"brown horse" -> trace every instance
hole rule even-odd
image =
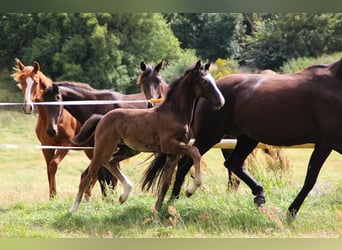
[[[164,64],[164,60],[161,61],[161,62],[154,67],[151,65],[146,65],[143,61],[140,63],[140,67],[143,72],[139,75],[138,80],[138,84],[142,87],[142,91],[145,95],[146,99],[151,101],[148,103],[148,107],[153,107],[155,103],[157,103],[163,100],[168,90],[168,85],[162,78],[160,74],[160,70],[163,68]]]
[[[155,96],[156,91],[153,88],[160,79],[159,71],[164,62],[162,60],[155,68],[150,65],[147,66],[143,63],[146,67],[141,67],[142,71],[138,78],[138,83],[145,93],[141,93],[125,95],[111,90],[99,90],[90,88],[88,84],[71,82],[58,82],[47,85],[42,82],[40,83],[38,93],[35,97],[35,102],[68,101],[86,101],[106,100],[115,102],[107,104],[75,105],[39,105],[39,110],[41,115],[46,123],[46,132],[52,137],[59,137],[63,131],[60,131],[58,124],[60,124],[60,119],[63,118],[65,113],[69,116],[69,112],[82,125],[92,114],[99,114],[103,115],[114,108],[138,108],[140,109],[147,108],[147,103],[151,104],[145,99],[145,95],[149,96],[155,100],[159,96]],[[98,173],[98,178],[101,184],[101,190],[104,197],[106,196],[105,182],[114,188],[118,180],[105,168],[101,167]],[[91,159],[93,154],[93,150],[87,150],[87,156]],[[95,184],[96,180],[94,178],[91,187]],[[92,143],[83,146],[94,146]]]
[[[280,75],[246,74],[234,74],[217,80],[217,86],[228,101],[221,110],[213,110],[205,99],[201,98],[198,102],[195,112],[193,126],[195,141],[193,145],[197,147],[202,155],[206,152],[221,139],[224,134],[231,134],[237,136],[237,144],[232,154],[225,162],[225,166],[235,174],[250,187],[255,197],[254,202],[261,207],[265,202],[265,197],[262,186],[243,169],[243,164],[245,160],[259,142],[280,146],[286,146],[310,143],[315,144],[309,163],[304,184],[301,190],[288,209],[290,215],[295,217],[306,197],[315,184],[322,165],[332,150],[342,153],[342,117],[340,113],[342,109],[342,60],[328,65],[314,65],[294,74]],[[172,197],[175,198],[179,196],[179,192],[185,176],[193,163],[189,157],[185,156],[179,161]],[[166,156],[160,155],[158,164],[152,167],[162,168],[164,163],[161,159]]]
[[[170,86],[168,93],[164,102],[156,108],[144,110],[130,109],[116,109],[109,112],[103,117],[96,116],[89,119],[82,127],[81,132],[73,139],[77,143],[82,143],[88,139],[94,132],[95,138],[94,156],[89,166],[82,174],[78,193],[76,197],[71,211],[77,211],[85,189],[89,186],[94,175],[101,164],[105,164],[123,185],[124,191],[120,196],[120,202],[122,203],[127,199],[132,186],[131,182],[122,173],[116,166],[116,162],[126,157],[125,155],[120,155],[120,150],[113,158],[112,156],[117,150],[117,145],[122,142],[132,149],[141,152],[162,152],[167,154],[165,178],[155,206],[156,210],[160,208],[166,192],[171,181],[171,175],[178,160],[180,154],[185,154],[190,156],[195,162],[195,175],[194,184],[189,188],[189,192],[193,192],[201,184],[200,167],[200,156],[197,148],[186,144],[189,140],[188,131],[188,125],[191,118],[193,103],[197,97],[201,96],[207,98],[215,108],[223,107],[224,99],[217,87],[215,81],[208,72],[209,64],[203,65],[199,60],[194,67],[186,71],[184,75],[176,79]]]

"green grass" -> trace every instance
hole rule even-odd
[[[82,202],[79,211],[73,214],[68,213],[78,189],[80,175],[89,162],[82,151],[70,151],[57,170],[57,197],[50,201],[48,197],[48,184],[44,159],[40,150],[28,148],[22,149],[8,149],[0,148],[0,237],[76,238],[90,237],[117,238],[121,237],[130,238],[241,238],[270,237],[278,238],[301,237],[342,237],[342,171],[340,167],[342,159],[337,153],[333,153],[328,159],[323,168],[316,185],[307,198],[295,220],[289,221],[285,211],[297,194],[303,183],[308,160],[312,149],[287,149],[283,152],[290,160],[292,167],[285,173],[264,168],[266,164],[262,154],[258,152],[255,159],[250,162],[249,171],[264,185],[267,201],[265,208],[260,211],[253,205],[253,196],[245,184],[241,184],[238,192],[228,191],[226,187],[227,177],[226,170],[223,166],[223,159],[218,149],[211,150],[204,157],[202,167],[203,184],[192,198],[185,198],[184,192],[179,200],[171,204],[165,202],[158,217],[152,211],[152,206],[156,200],[156,194],[140,191],[140,179],[148,163],[149,154],[142,154],[122,163],[122,169],[135,185],[131,195],[124,205],[119,205],[118,200],[121,190],[121,184],[111,195],[109,201],[103,201],[98,184],[94,187],[93,194],[89,202]],[[8,109],[0,107],[0,145],[11,144],[40,145],[34,132],[37,115],[24,115],[18,107]],[[4,97],[0,91],[0,101],[4,101]],[[191,179],[187,178],[184,188]],[[0,80],[3,87],[5,82]]]
[[[172,204],[165,203],[159,216],[154,215],[151,208],[156,200],[156,194],[140,191],[139,181],[148,163],[148,154],[142,154],[123,163],[122,168],[135,185],[133,192],[125,204],[119,206],[118,199],[122,186],[111,195],[111,200],[106,202],[102,200],[98,183],[94,189],[90,201],[81,203],[79,212],[72,214],[68,212],[78,188],[80,174],[89,162],[83,153],[78,151],[70,151],[59,167],[57,174],[58,197],[51,201],[48,197],[48,185],[44,160],[40,151],[36,149],[0,149],[0,201],[0,237],[37,237],[41,238],[80,237],[127,237],[132,238],[149,237],[192,237],[205,238],[222,237],[342,237],[342,203],[340,157],[336,153],[330,156],[323,169],[316,186],[307,198],[295,221],[288,221],[286,210],[300,188],[303,182],[310,149],[286,149],[285,153],[290,159],[293,166],[287,173],[267,171],[261,166],[255,166],[250,170],[264,186],[267,197],[267,205],[263,211],[258,211],[253,204],[253,196],[243,183],[237,193],[226,191],[226,171],[222,164],[223,160],[219,150],[214,149],[205,154],[203,168],[203,185],[192,198],[185,198],[183,193],[179,200]],[[34,131],[36,116],[27,116],[18,111],[0,111],[1,143],[38,144]],[[257,153],[257,164],[263,165],[262,153]],[[168,211],[169,204],[172,210]]]

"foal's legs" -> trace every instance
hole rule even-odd
[[[81,178],[79,186],[79,190],[77,194],[73,205],[69,212],[73,212],[78,210],[78,209],[84,193],[87,188],[89,188],[90,185],[92,180],[96,175],[101,165],[102,164],[99,164],[95,161],[92,160],[90,164],[85,171],[81,174]]]
[[[193,164],[193,162],[192,158],[188,155],[184,155],[180,160],[178,164],[177,172],[176,173],[176,177],[173,188],[172,192],[171,199],[178,199],[182,184],[183,184],[186,175],[189,171]],[[203,155],[213,146],[221,139],[219,138],[217,139],[213,137],[209,137],[211,138],[196,138],[194,144],[192,145],[198,148],[200,154]],[[186,194],[189,198],[193,193],[191,193],[187,192]]]
[[[130,193],[133,186],[132,182],[124,175],[118,166],[119,165],[115,162],[109,162],[104,166],[122,183],[123,187],[123,191],[119,198],[119,202],[122,204],[126,201]]]
[[[127,147],[120,147],[120,150],[114,154],[112,153],[115,151],[116,145],[107,144],[103,143],[98,143],[99,146],[96,147],[93,157],[88,167],[82,174],[78,193],[75,199],[73,206],[69,211],[73,212],[77,210],[81,201],[84,192],[90,185],[92,180],[96,175],[101,165],[105,164],[106,168],[110,170],[113,175],[121,182],[122,182],[124,190],[119,199],[120,203],[122,203],[126,201],[130,192],[132,188],[132,184],[128,178],[124,175],[118,167],[117,163],[120,161],[128,158],[140,152],[132,150]],[[114,137],[113,139],[107,138],[109,141],[114,142],[116,141]],[[100,139],[97,141],[100,142]]]
[[[288,209],[290,215],[294,217],[296,215],[305,199],[308,194],[311,190],[315,184],[319,173],[323,164],[331,152],[331,151],[332,150],[321,147],[320,146],[316,144],[313,152],[310,158],[310,159],[304,184],[301,190],[297,196]]]
[[[265,198],[263,190],[263,187],[246,172],[243,167],[243,164],[248,155],[252,152],[255,147],[257,146],[258,142],[252,139],[245,135],[242,135],[237,138],[237,143],[235,148],[230,158],[227,159],[224,164],[228,169],[234,173],[243,181],[249,186],[253,193],[256,197],[254,198],[254,202],[258,207],[262,206],[265,202]]]

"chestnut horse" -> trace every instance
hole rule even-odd
[[[201,96],[207,98],[215,108],[219,108],[223,106],[225,101],[222,95],[216,86],[215,80],[208,72],[209,64],[203,65],[199,60],[195,66],[186,71],[184,75],[176,79],[171,85],[164,102],[155,108],[142,110],[134,109],[115,109],[109,112],[104,116],[92,116],[82,127],[80,133],[72,140],[76,143],[83,143],[94,134],[95,140],[94,155],[88,167],[82,174],[78,192],[71,210],[75,212],[78,208],[84,192],[91,182],[99,167],[103,164],[114,174],[123,185],[124,190],[119,200],[122,204],[128,197],[132,184],[116,165],[118,161],[126,158],[125,152],[117,151],[117,145],[122,142],[134,151],[145,152],[162,152],[167,154],[165,177],[162,188],[158,195],[158,199],[155,205],[155,209],[159,211],[171,180],[172,173],[179,158],[180,154],[185,154],[190,156],[195,162],[195,176],[193,185],[190,186],[189,193],[193,192],[197,187],[201,185],[200,164],[200,155],[197,148],[186,143],[189,141],[189,124],[195,99]]]
[[[25,114],[32,114],[34,109],[33,101],[40,90],[40,84],[43,83],[46,85],[52,84],[52,80],[45,76],[40,70],[40,66],[38,62],[34,62],[32,66],[26,66],[17,58],[17,68],[15,68],[15,72],[11,75],[21,89],[24,97],[24,102],[23,109]],[[39,114],[35,130],[38,138],[43,146],[61,146],[68,147],[73,146],[69,139],[75,135],[79,130],[81,126],[77,121],[70,113],[66,112],[64,114],[58,125],[60,132],[59,137],[50,137],[46,131],[48,123],[43,111],[43,107],[38,105],[38,114]],[[49,186],[49,193],[50,199],[56,195],[56,182],[55,175],[59,164],[68,153],[69,149],[60,148],[56,149],[50,148],[43,148],[42,151],[46,164]],[[87,193],[90,197],[90,188]]]
[[[193,145],[197,146],[202,156],[226,134],[236,135],[237,139],[237,144],[230,157],[226,159],[225,166],[234,173],[249,186],[255,196],[254,202],[258,206],[262,206],[265,202],[263,187],[244,170],[243,165],[245,160],[259,142],[279,146],[286,146],[313,143],[315,146],[308,165],[306,177],[302,188],[288,209],[289,215],[295,217],[306,197],[315,184],[321,168],[326,159],[332,150],[342,153],[342,59],[331,64],[323,64],[313,65],[293,74],[275,75],[253,74],[233,74],[217,80],[217,86],[228,101],[220,110],[214,110],[206,100],[202,98],[198,101],[194,115],[193,128],[195,140]],[[171,198],[177,198],[185,176],[194,162],[185,155],[179,162],[174,186]],[[160,154],[157,163],[148,167],[151,172],[159,168],[163,168],[164,156]],[[156,178],[154,174],[147,175]],[[154,180],[145,180],[147,183]]]

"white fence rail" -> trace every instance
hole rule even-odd
[[[92,147],[72,147],[58,146],[38,145],[28,145],[24,144],[20,145],[14,144],[0,144],[0,148],[7,149],[16,149],[25,148],[46,149],[68,149],[77,150],[88,149],[92,149]],[[234,148],[236,144],[236,140],[234,139],[222,139],[220,142],[213,146],[213,148],[217,148],[232,149]],[[300,144],[302,145],[286,146],[281,147],[283,148],[313,148],[313,144]],[[257,147],[258,148],[265,148],[268,146],[265,144],[259,143]],[[192,144],[194,140],[192,140],[194,139],[190,140],[190,144]]]

